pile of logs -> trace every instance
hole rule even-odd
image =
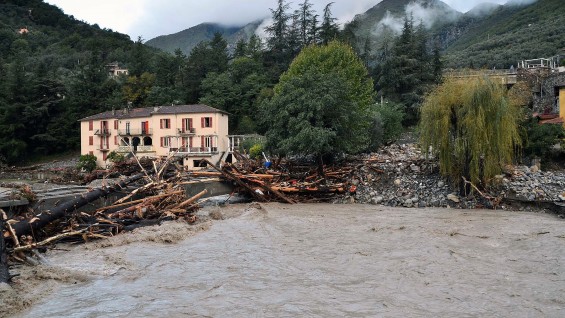
[[[208,162],[208,165],[216,170],[215,172],[203,171],[192,172],[190,176],[199,177],[219,177],[225,180],[233,182],[239,191],[248,194],[255,200],[261,202],[277,201],[290,204],[300,202],[323,202],[332,199],[336,194],[353,193],[356,189],[350,182],[350,177],[353,171],[353,167],[324,167],[322,175],[315,166],[294,166],[289,162],[276,164],[277,169],[267,169],[262,166],[260,161],[248,160],[241,160],[234,164],[226,164],[220,169]]]
[[[10,220],[5,213],[0,213],[0,246],[2,254],[0,260],[0,282],[8,281],[10,277],[7,271],[6,255],[9,254],[14,260],[34,264],[36,261],[28,255],[36,253],[38,249],[44,249],[56,242],[63,240],[69,242],[83,242],[91,239],[106,238],[143,224],[154,224],[162,220],[183,219],[190,223],[196,222],[195,212],[199,207],[197,201],[208,192],[205,190],[190,198],[186,199],[182,185],[186,175],[172,156],[164,160],[153,161],[153,167],[148,170],[141,164],[137,165],[139,173],[124,179],[114,184],[92,189],[69,201],[60,204],[50,210],[26,215],[16,215]],[[78,211],[78,209],[98,199],[115,192],[126,192],[125,196],[109,205],[88,213]],[[135,185],[134,190],[128,193],[128,186]]]

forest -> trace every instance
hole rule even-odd
[[[288,1],[278,0],[271,10],[272,24],[266,28],[267,38],[252,36],[248,41],[240,40],[233,48],[229,48],[225,39],[218,32],[211,41],[200,42],[187,56],[178,50],[171,54],[146,46],[142,37],[133,41],[126,35],[85,23],[65,14],[58,8],[38,0],[7,0],[0,5],[0,89],[0,161],[9,164],[27,162],[39,157],[76,150],[80,147],[78,119],[107,110],[158,105],[202,103],[230,112],[230,134],[266,133],[269,126],[267,110],[280,77],[303,49],[312,45],[325,45],[335,40],[350,45],[367,69],[374,86],[374,107],[377,111],[372,128],[377,139],[371,143],[375,147],[392,139],[402,128],[399,121],[405,126],[413,126],[418,122],[419,107],[425,95],[441,80],[442,64],[439,47],[433,43],[425,27],[409,16],[405,17],[402,32],[398,37],[384,38],[381,49],[373,50],[369,39],[358,39],[355,35],[355,20],[343,26],[338,25],[331,12],[332,2],[325,6],[323,12],[317,13],[308,0],[301,1],[297,10],[291,10]],[[115,62],[130,71],[128,76],[109,76],[107,64]]]

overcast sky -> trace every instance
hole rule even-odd
[[[146,40],[159,36],[178,32],[204,22],[219,22],[230,25],[240,25],[270,16],[269,8],[275,8],[277,0],[131,0],[45,0],[46,2],[59,6],[67,15],[73,15],[76,19],[83,20],[91,24],[97,24],[102,28],[108,28],[118,32],[128,34],[134,41],[140,35]],[[333,1],[332,12],[343,23],[351,20],[355,15],[364,12],[381,1],[379,0],[311,0],[317,12],[321,13],[326,4]],[[503,3],[507,0],[442,0],[458,11],[465,12],[479,3],[486,2]],[[302,2],[302,0],[289,1],[295,5]]]

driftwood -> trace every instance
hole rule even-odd
[[[6,251],[6,247],[4,237],[3,235],[0,235],[0,283],[8,283],[10,279],[10,275],[8,269],[8,259]],[[0,216],[0,233],[3,233],[4,229],[4,218]]]
[[[46,246],[64,238],[79,235],[81,235],[85,233],[86,229],[83,230],[63,233],[47,239],[43,241],[36,243],[29,244],[24,246],[20,246],[13,249],[13,253],[19,252],[26,251]]]
[[[143,174],[137,174],[110,187],[102,188],[97,188],[83,194],[79,197],[64,203],[50,210],[41,212],[30,220],[24,220],[14,224],[12,226],[17,236],[29,234],[38,229],[42,228],[48,224],[56,220],[64,217],[68,214],[89,203],[109,194],[120,190],[126,187],[130,183],[134,182],[141,179],[147,175]],[[9,233],[4,232],[4,237],[9,236]]]

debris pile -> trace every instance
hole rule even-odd
[[[349,181],[354,167],[324,167],[323,175],[319,173],[317,167],[309,165],[301,166],[290,161],[278,162],[273,169],[268,169],[262,165],[261,161],[241,158],[236,164],[226,164],[221,168],[216,168],[208,162],[209,166],[215,168],[217,172],[197,171],[189,174],[194,177],[218,177],[234,183],[235,191],[247,194],[257,201],[262,202],[276,201],[290,204],[300,202],[322,202],[332,200],[336,195],[354,191]]]
[[[504,203],[519,201],[529,203],[551,202],[556,203],[565,201],[565,172],[541,172],[538,167],[515,166],[508,168],[504,175],[498,176],[494,186],[480,193],[477,189],[465,197],[460,196],[451,183],[439,174],[439,168],[437,160],[426,160],[417,145],[413,144],[395,145],[384,148],[364,159],[365,164],[355,171],[352,183],[357,185],[357,194],[351,198],[342,198],[339,202],[350,202],[378,204],[390,206],[415,207],[440,207],[467,208],[509,208]]]
[[[506,197],[523,201],[536,201],[559,202],[565,202],[565,172],[540,171],[537,166],[527,167],[529,166],[514,166],[507,170],[505,175],[498,176],[498,180],[500,184],[500,190],[504,193]]]
[[[8,218],[5,212],[0,210],[0,216],[5,222],[5,226],[0,233],[9,246],[8,251],[14,259],[23,262],[33,263],[35,261],[25,251],[35,253],[36,249],[44,248],[58,241],[79,242],[116,235],[124,230],[131,229],[144,223],[154,224],[162,220],[182,219],[190,223],[196,222],[197,218],[195,214],[199,207],[196,201],[206,194],[207,190],[202,191],[196,195],[187,199],[182,186],[186,176],[174,161],[174,156],[166,159],[153,161],[153,169],[147,171],[142,165],[138,165],[139,173],[111,184],[107,183],[98,188],[94,188],[70,201],[64,202],[47,211],[42,211],[38,214],[31,210],[25,213]],[[77,211],[79,208],[110,193],[125,191],[128,184],[133,184],[135,189],[125,196],[109,205],[90,212]]]

